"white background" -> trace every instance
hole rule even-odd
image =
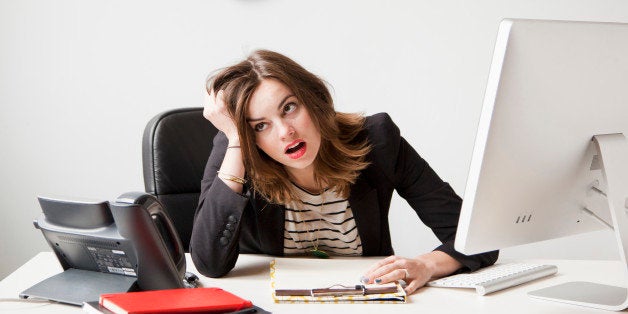
[[[628,22],[628,2],[600,0],[459,0],[430,1],[316,0],[89,1],[0,0],[0,279],[42,250],[49,250],[40,232],[31,223],[40,213],[36,195],[61,195],[113,199],[123,192],[143,190],[141,163],[141,137],[146,122],[156,114],[167,109],[200,105],[200,92],[206,77],[211,71],[238,61],[255,48],[266,48],[284,53],[325,79],[333,86],[337,111],[386,112],[391,115],[406,138],[445,180],[461,195],[464,189],[498,24],[504,17],[599,21]],[[611,232],[603,231],[502,250],[502,258],[550,258],[615,259],[618,255]],[[406,203],[396,197],[391,208],[391,224],[394,246],[399,255],[411,256],[433,249],[437,239],[421,223]]]

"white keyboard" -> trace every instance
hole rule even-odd
[[[507,263],[503,264],[498,264],[487,267],[471,273],[458,274],[428,282],[426,285],[436,287],[461,288],[475,288],[479,295],[483,295],[521,284],[543,277],[552,275],[556,273],[558,269],[555,265],[549,265],[525,263]]]

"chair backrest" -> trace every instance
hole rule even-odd
[[[194,214],[196,209],[200,192],[200,186],[205,166],[212,148],[213,139],[218,130],[202,116],[203,108],[197,108],[185,108],[170,110],[159,114],[149,121],[144,131],[142,146],[142,158],[145,190],[158,198],[173,222],[182,241],[185,251],[189,251],[189,244],[193,223]]]

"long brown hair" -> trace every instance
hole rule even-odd
[[[284,84],[293,92],[299,103],[303,104],[321,135],[321,145],[314,163],[314,178],[318,186],[322,189],[325,182],[342,197],[348,198],[351,184],[355,182],[361,170],[367,167],[369,163],[364,159],[371,148],[365,137],[358,139],[357,135],[363,129],[365,119],[363,114],[335,112],[331,95],[324,81],[284,55],[269,50],[257,50],[250,54],[248,58],[237,64],[221,69],[207,80],[207,92],[222,90],[227,107],[237,126],[240,139],[246,173],[255,191],[272,203],[285,204],[292,202],[300,203],[284,166],[270,157],[255,145],[255,133],[246,120],[249,101],[252,95],[263,80],[272,78]]]

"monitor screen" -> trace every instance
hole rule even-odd
[[[467,255],[600,229],[612,224],[605,194],[607,187],[600,168],[595,166],[596,152],[591,141],[594,135],[621,133],[628,136],[628,24],[506,19],[500,24],[469,172],[455,245],[457,250]]]

